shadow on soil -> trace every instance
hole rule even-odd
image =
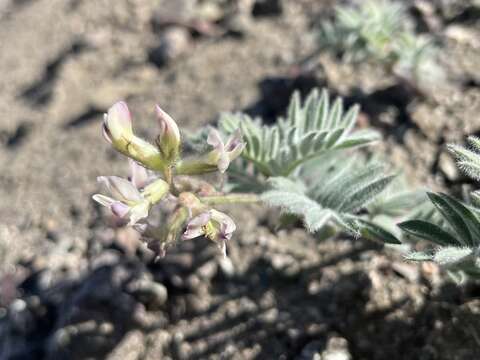
[[[46,268],[36,269],[33,263],[22,264],[30,273],[15,289],[16,296],[10,297],[7,315],[0,321],[1,354],[3,359],[86,359],[90,357],[102,358],[112,351],[130,330],[139,329],[146,335],[155,330],[192,322],[196,319],[206,319],[193,333],[186,328],[183,341],[191,346],[193,358],[206,358],[210,355],[222,353],[227,345],[234,344],[239,348],[258,346],[257,359],[276,358],[283,354],[289,359],[297,358],[308,344],[314,343],[319,353],[323,351],[329,336],[335,334],[345,338],[354,359],[447,359],[438,355],[432,345],[437,322],[450,323],[454,312],[465,300],[457,286],[445,285],[437,295],[429,297],[424,306],[414,313],[402,316],[396,316],[411,305],[408,296],[384,310],[369,311],[366,306],[370,300],[372,285],[368,274],[356,271],[337,275],[328,268],[346,259],[354,260],[373,247],[369,244],[363,244],[350,251],[304,269],[293,276],[272,266],[272,258],[265,255],[251,262],[246,271],[229,277],[219,270],[210,277],[198,276],[200,283],[189,281],[205,264],[216,262],[215,255],[204,241],[186,243],[157,264],[143,259],[141,254],[129,258],[117,246],[110,246],[91,261],[82,276],[75,276],[76,269],[50,270]],[[185,298],[200,298],[206,289],[213,300],[206,309],[193,310],[185,306]],[[171,343],[164,343],[164,353],[179,359],[183,357]],[[3,278],[2,287],[9,281],[11,286],[15,279]],[[233,305],[233,312],[224,311],[227,303]],[[313,291],[310,285],[313,280],[318,284]],[[201,342],[207,346],[195,346]]]

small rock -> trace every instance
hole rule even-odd
[[[223,8],[217,3],[207,1],[197,5],[195,9],[195,16],[204,21],[211,22],[217,22],[221,20],[225,16],[225,12]]]
[[[176,0],[174,1],[162,1],[161,5],[156,8],[151,16],[151,20],[150,21],[154,32],[160,32],[165,28],[165,24],[172,20],[176,20],[182,22],[186,22],[192,18],[195,14],[198,4],[198,0]]]
[[[171,27],[164,32],[160,39],[160,42],[158,46],[151,49],[148,55],[149,61],[158,67],[162,67],[171,61],[177,58],[188,50],[191,42],[191,35],[187,29],[180,27]]]
[[[274,16],[281,15],[283,10],[282,5],[280,0],[257,0],[254,4],[252,11],[252,15],[256,17],[267,16]]]
[[[217,274],[218,268],[218,264],[214,261],[210,261],[205,263],[205,264],[198,268],[197,272],[200,278],[201,278],[205,280],[209,280],[213,278]]]
[[[412,264],[406,263],[394,262],[392,265],[393,270],[400,274],[401,275],[405,278],[412,282],[415,282],[419,280],[420,274],[418,266]]]
[[[315,295],[319,293],[322,289],[322,285],[321,282],[316,279],[314,279],[310,282],[309,282],[307,290],[309,295]]]
[[[334,336],[329,339],[327,343],[327,348],[323,353],[322,351],[321,360],[351,360],[352,357],[348,350],[348,344],[347,340],[341,337]]]
[[[34,324],[33,318],[33,314],[29,310],[25,301],[21,299],[16,299],[11,303],[9,308],[8,315],[9,316],[8,320],[13,329],[18,332],[23,334],[28,333],[31,329],[33,322]]]
[[[289,336],[290,340],[294,340],[292,341],[299,339],[301,335],[301,330],[297,328],[290,328],[287,330],[288,338]]]
[[[144,336],[141,331],[136,330],[134,331],[130,331],[115,348],[106,358],[108,360],[134,360],[140,358],[145,350],[145,341]]]
[[[442,25],[441,19],[437,16],[436,12],[436,8],[435,4],[430,1],[426,0],[416,0],[414,3],[414,7],[419,13],[430,31],[436,31],[440,29]]]
[[[266,323],[274,323],[278,320],[278,316],[279,314],[278,309],[274,308],[271,309],[260,315],[260,319]]]
[[[324,343],[321,341],[313,341],[309,343],[302,349],[301,355],[297,356],[296,360],[322,360],[321,357],[320,352],[324,347]]]
[[[445,31],[445,36],[449,39],[453,40],[461,44],[467,45],[471,46],[475,48],[480,48],[479,33],[470,28],[465,26],[459,25],[454,24],[447,27]]]
[[[160,307],[167,301],[168,295],[167,289],[162,284],[156,283],[152,281],[144,279],[140,279],[135,281],[128,284],[128,291],[132,293],[134,296],[139,297],[141,302],[147,304],[151,307],[156,309]]]
[[[101,267],[108,266],[113,266],[119,263],[119,260],[121,255],[118,251],[114,250],[105,250],[97,256],[92,260],[91,265],[92,269],[97,269]]]
[[[439,167],[442,172],[447,178],[448,179],[452,181],[458,179],[459,175],[459,172],[454,160],[453,160],[451,156],[445,152],[440,153],[439,163]]]

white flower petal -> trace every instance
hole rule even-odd
[[[219,211],[212,209],[211,212],[212,220],[213,220],[219,224],[222,237],[229,239],[231,238],[232,234],[236,229],[236,225],[233,220],[232,218],[231,218],[227,215]]]
[[[110,208],[113,214],[118,217],[120,218],[124,218],[129,212],[130,211],[130,207],[122,203],[122,202],[117,201],[113,203]]]
[[[116,200],[109,197],[105,196],[101,194],[96,194],[92,196],[93,200],[106,207],[109,207],[109,209],[111,205],[116,202]]]
[[[187,240],[199,237],[205,234],[202,228],[203,227],[190,227],[183,233],[182,238],[182,240]]]
[[[190,220],[187,226],[189,227],[191,226],[193,227],[202,226],[206,225],[211,218],[211,214],[208,210],[208,212],[204,212],[202,213]]]
[[[224,152],[224,144],[222,140],[219,132],[215,128],[211,128],[207,139],[207,143],[212,146],[216,149],[221,152]]]
[[[105,184],[107,188],[115,199],[125,202],[134,201],[141,201],[142,197],[140,193],[136,187],[132,183],[125,179],[115,176],[103,176],[96,178]]]
[[[187,225],[187,228],[182,237],[183,240],[191,239],[204,235],[203,225],[204,226],[210,221],[211,217],[210,211],[208,211],[200,214],[189,221]]]
[[[147,185],[149,179],[149,175],[147,169],[142,166],[135,161],[129,158],[130,175],[131,183],[138,189],[142,188]]]

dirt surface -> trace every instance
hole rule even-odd
[[[104,143],[99,130],[103,112],[118,99],[128,100],[138,132],[152,139],[157,129],[152,108],[157,102],[183,126],[192,131],[216,119],[220,111],[244,110],[272,121],[284,112],[291,91],[299,87],[304,93],[316,85],[344,96],[347,104],[358,102],[362,105],[361,124],[381,129],[386,141],[376,148],[406,173],[412,186],[445,187],[460,191],[465,182],[443,150],[445,142],[461,142],[467,134],[480,133],[480,9],[475,1],[418,1],[424,11],[433,9],[433,19],[415,11],[420,31],[431,31],[442,45],[441,61],[448,74],[448,83],[423,98],[413,96],[387,74],[369,64],[353,67],[325,54],[317,55],[317,66],[306,74],[298,70],[302,60],[317,49],[313,29],[336,1],[302,0],[298,1],[78,0],[0,0],[0,169],[0,359],[318,359],[322,360],[375,359],[475,359],[480,357],[480,308],[478,284],[456,288],[435,266],[406,264],[398,253],[367,242],[342,237],[320,241],[295,228],[276,233],[270,224],[270,213],[259,207],[229,209],[240,228],[229,245],[229,259],[223,260],[212,245],[203,240],[187,242],[157,263],[131,230],[111,227],[113,220],[90,200],[98,188],[95,177],[104,174],[126,175],[127,163]]]

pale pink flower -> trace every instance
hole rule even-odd
[[[244,148],[246,144],[242,141],[242,137],[240,129],[237,129],[227,141],[225,144],[222,139],[218,130],[212,128],[209,133],[207,140],[207,143],[215,149],[208,155],[215,161],[218,168],[221,173],[224,173],[227,169],[231,161],[232,161],[240,155]]]
[[[151,172],[137,162],[129,158],[128,160],[129,162],[130,174],[129,179],[132,184],[138,189],[145,187],[152,179]]]
[[[148,199],[144,198],[138,189],[129,181],[116,176],[103,176],[98,178],[98,181],[104,184],[112,197],[107,196],[100,194],[93,195],[93,199],[102,205],[107,207],[111,210],[113,214],[121,218],[128,218],[130,226],[147,217],[150,209],[151,205]]]
[[[183,240],[191,239],[202,236],[206,237],[217,244],[217,245],[225,257],[226,255],[226,241],[231,239],[233,233],[236,229],[236,226],[233,220],[227,215],[214,209],[210,209],[210,210],[203,212],[189,221],[186,229],[182,237]]]

